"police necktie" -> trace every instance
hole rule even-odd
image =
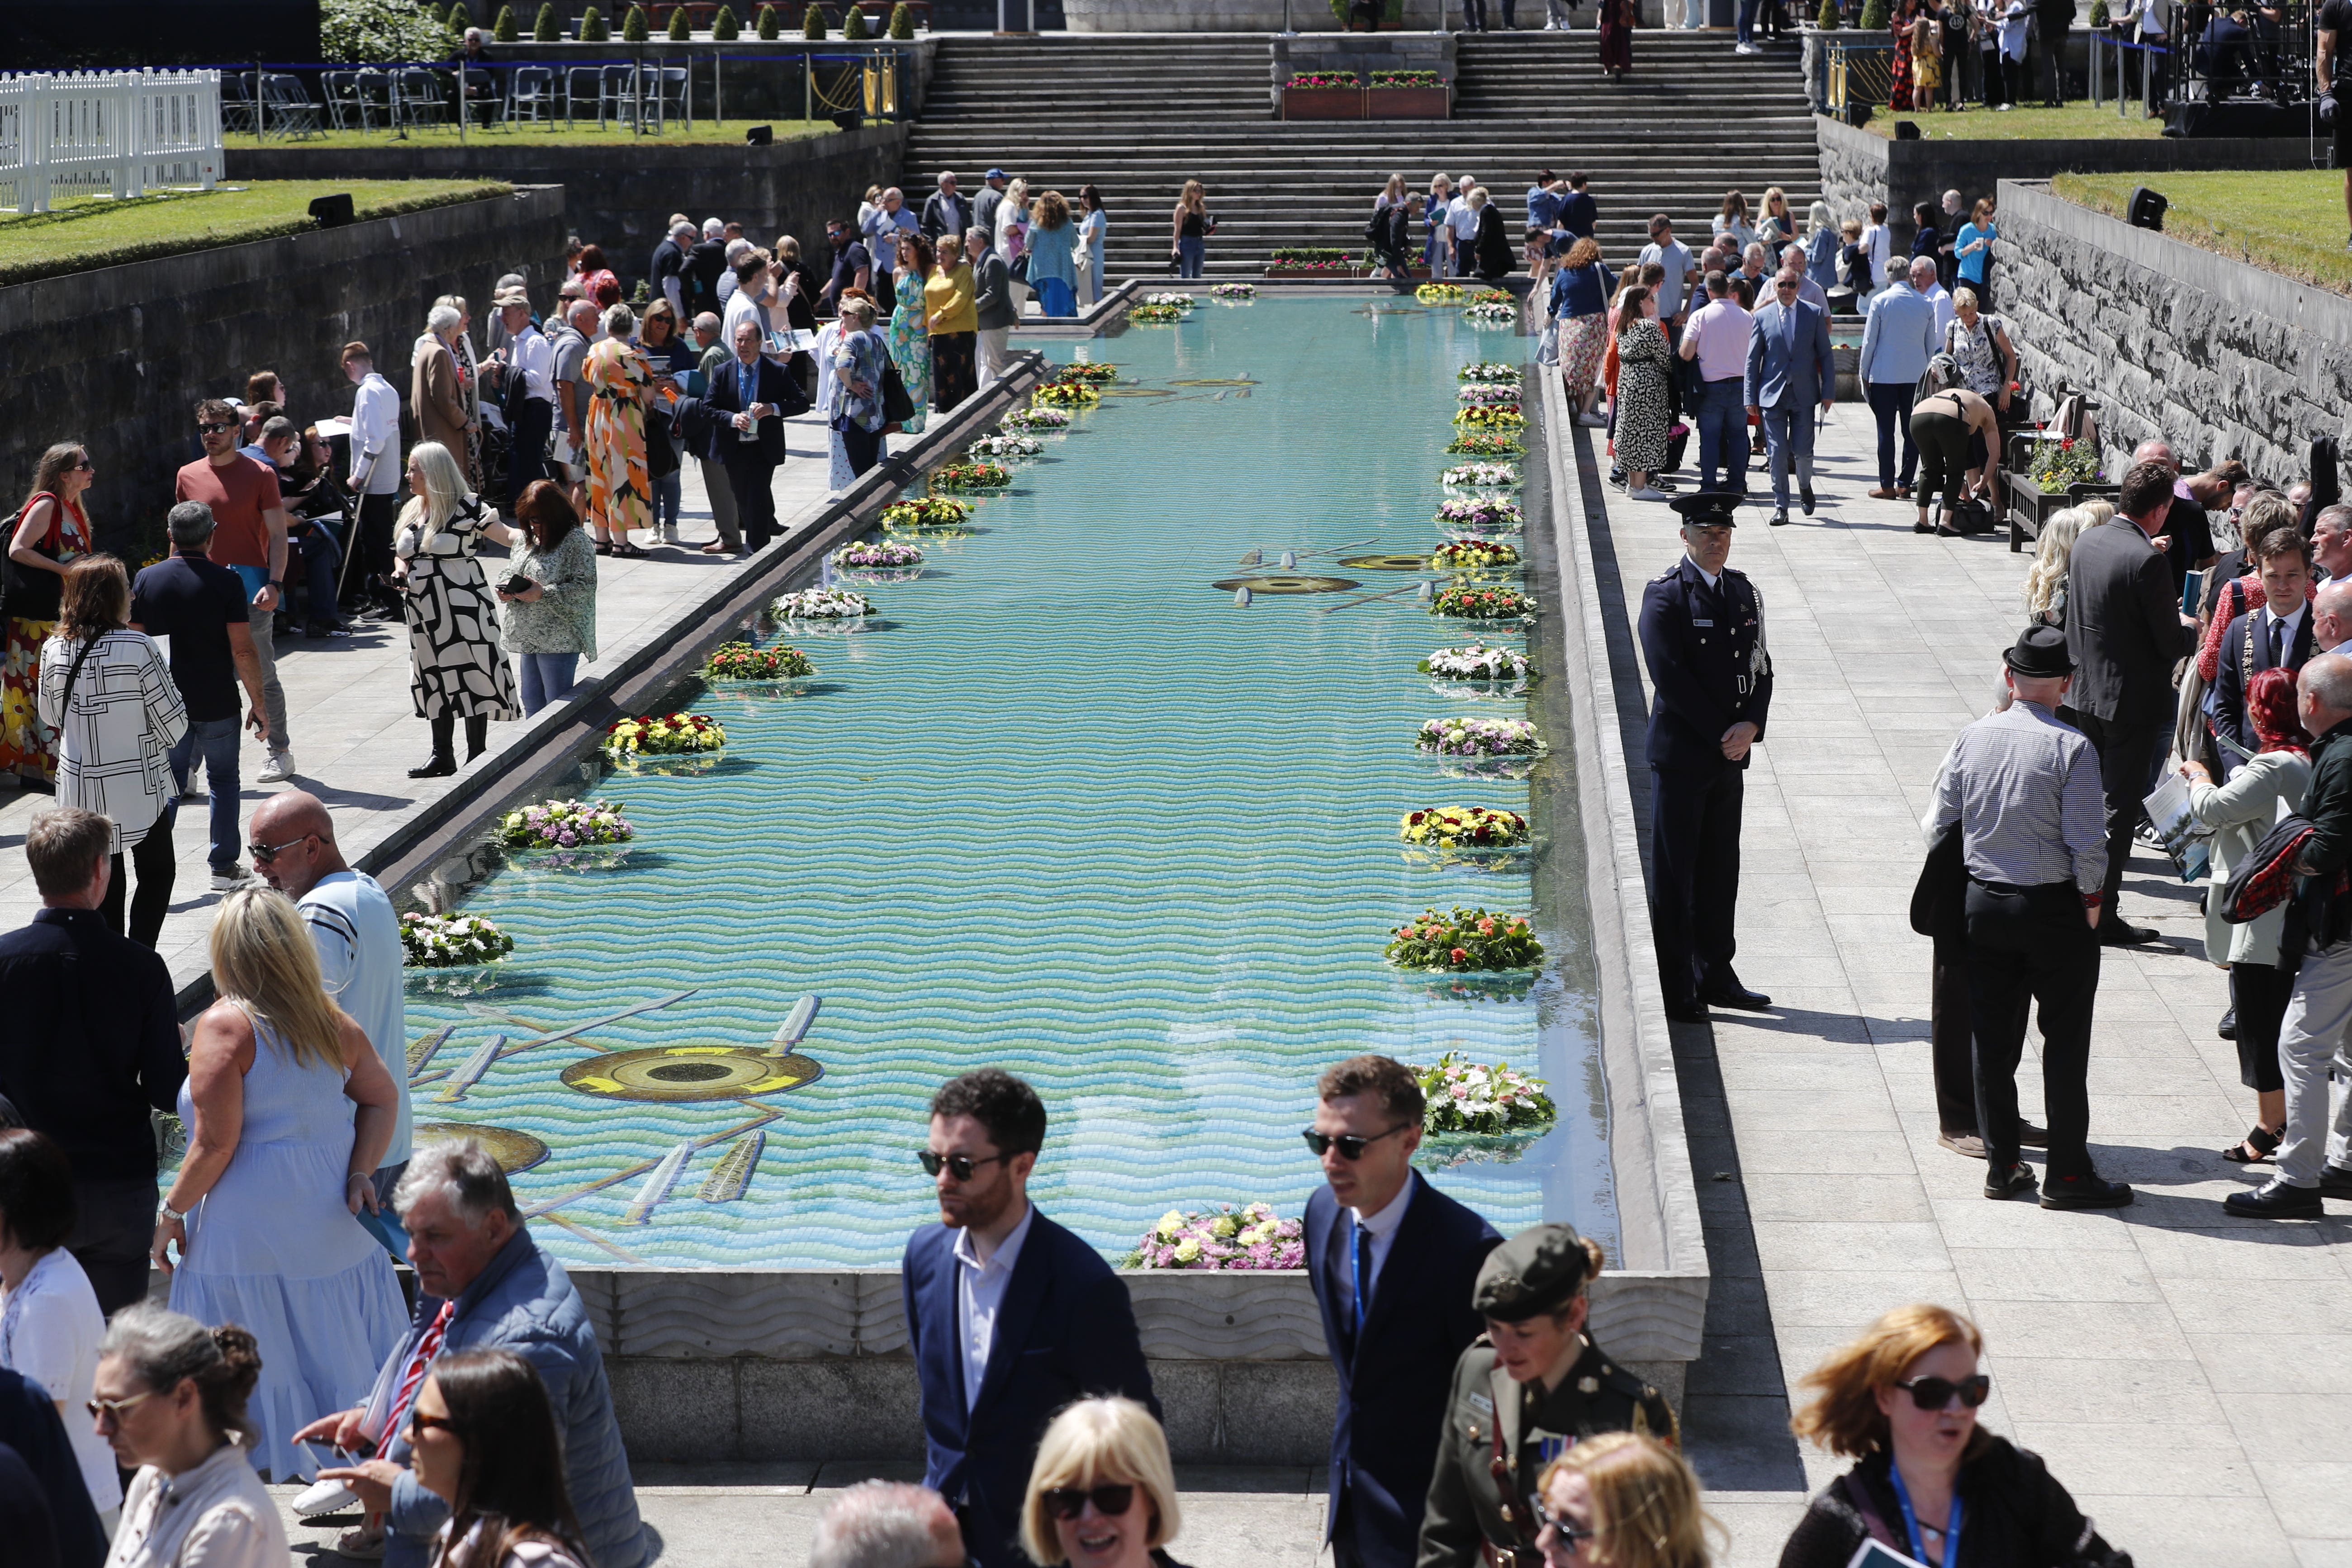
[[[1367,1312],[1368,1296],[1371,1282],[1370,1232],[1360,1222],[1354,1226],[1354,1242],[1352,1253],[1352,1268],[1354,1293],[1354,1327],[1360,1333]]]

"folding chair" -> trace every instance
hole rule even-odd
[[[224,132],[252,132],[256,125],[256,72],[224,73],[222,79],[222,113]]]
[[[334,130],[371,129],[367,121],[366,105],[360,94],[357,70],[322,70],[320,82],[330,122]]]
[[[640,87],[650,89],[652,84],[642,79],[651,72],[641,72],[637,68],[625,64],[609,64],[602,68],[599,109],[600,127],[609,120],[616,123],[630,123],[637,113],[637,93]]]
[[[671,119],[681,120],[688,131],[692,130],[692,121],[688,106],[688,66],[664,64],[648,69],[649,88],[648,98],[654,108],[656,125],[663,126]]]
[[[397,68],[393,74],[394,102],[397,122],[404,121],[428,127],[442,123],[447,107],[437,75],[430,69],[415,67]]]
[[[260,85],[260,98],[266,107],[268,129],[289,136],[305,137],[323,135],[320,106],[311,99],[299,77],[287,71],[264,74]]]
[[[581,112],[581,105],[583,101],[596,103],[599,129],[604,123],[602,92],[603,68],[593,66],[575,66],[567,68],[565,78],[566,114],[567,126],[571,125]]]
[[[551,120],[554,117],[558,95],[558,86],[554,68],[543,66],[519,66],[510,72],[504,118],[510,124],[520,118],[528,118],[536,124],[544,110]]]

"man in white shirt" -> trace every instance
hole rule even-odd
[[[1478,210],[1470,205],[1469,195],[1476,186],[1475,177],[1465,174],[1456,186],[1457,195],[1446,211],[1446,239],[1450,275],[1467,278],[1475,269],[1475,247],[1479,219]]]
[[[404,1257],[404,1242],[392,1212],[391,1194],[413,1152],[413,1114],[409,1090],[402,970],[404,955],[399,920],[386,893],[373,879],[349,868],[339,849],[331,816],[317,796],[298,789],[273,795],[256,808],[247,826],[255,874],[296,902],[310,931],[326,992],[361,1027],[391,1074],[399,1096],[393,1137],[373,1178],[381,1212],[361,1219],[396,1257]]]
[[[902,191],[896,186],[884,190],[881,201],[868,218],[866,234],[868,240],[880,247],[876,254],[895,254],[895,241],[900,234],[913,234],[919,232],[919,226],[917,215],[906,208]]]
[[[1917,279],[1912,282],[1913,289],[1935,308],[1935,341],[1939,353],[1947,342],[1947,330],[1956,316],[1956,308],[1951,295],[1930,272],[1926,279],[1926,287],[1920,287]]]
[[[743,259],[751,256],[755,248],[749,240],[739,237],[728,242],[725,250],[725,266],[718,281],[718,297],[723,307],[730,300],[739,284],[736,269]]]
[[[2226,780],[2246,757],[2261,749],[2245,697],[2256,675],[2271,668],[2299,672],[2316,649],[2317,626],[2306,596],[2309,578],[2304,542],[2283,532],[2264,535],[2259,544],[2283,547],[2247,562],[2258,574],[2264,602],[2233,619],[2221,635],[2213,694],[2212,721],[2221,779]]]
[[[547,478],[547,450],[556,416],[552,344],[533,326],[527,291],[518,287],[500,291],[494,299],[499,321],[506,331],[506,342],[493,357],[505,367],[506,383],[502,403],[510,433],[509,515],[530,483]]]
[[[388,584],[394,563],[393,542],[404,469],[402,460],[398,393],[375,369],[366,343],[351,342],[341,352],[342,369],[356,386],[349,440],[350,461],[349,488],[359,500],[355,543],[361,577],[356,590],[379,619],[398,618],[405,614],[401,599]]]
[[[2337,505],[2324,509],[2314,521],[2313,552],[2315,563],[2323,583],[2352,579],[2352,505]]]
[[[1686,292],[1700,276],[1692,252],[1674,237],[1671,219],[1662,212],[1652,218],[1648,228],[1653,241],[1639,253],[1638,264],[1661,263],[1666,273],[1658,289],[1658,320],[1666,331],[1670,342],[1677,345],[1685,319]]]

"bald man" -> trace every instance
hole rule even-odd
[[[2318,590],[2313,605],[2314,646],[2316,653],[2331,654],[2344,652],[2352,642],[2352,581],[2336,580],[2324,583]]]
[[[402,975],[404,955],[398,918],[387,895],[375,879],[349,867],[341,853],[329,811],[317,797],[299,789],[271,795],[254,810],[248,848],[256,875],[296,901],[310,928],[328,994],[362,1026],[398,1087],[399,1100],[393,1139],[373,1178],[382,1215],[362,1216],[383,1224],[393,1215],[390,1194],[411,1155],[412,1128]]]

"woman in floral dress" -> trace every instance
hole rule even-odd
[[[629,541],[631,531],[653,527],[645,409],[652,372],[643,353],[629,339],[637,328],[634,313],[623,304],[606,310],[602,321],[607,336],[589,350],[583,373],[591,395],[584,424],[589,522],[597,553],[638,559],[647,553]]]
[[[924,289],[934,269],[934,250],[929,241],[919,235],[903,235],[897,240],[896,307],[889,322],[888,350],[915,409],[912,416],[901,422],[901,430],[910,435],[923,430],[931,393],[932,364]]]
[[[1911,36],[1916,8],[1913,0],[1900,0],[1890,30],[1894,45],[1891,66],[1890,110],[1906,110],[1911,108],[1914,79]]]
[[[1638,285],[1626,290],[1621,300],[1621,326],[1617,339],[1621,368],[1614,434],[1614,455],[1625,470],[1630,499],[1659,501],[1669,498],[1650,487],[1649,478],[1665,466],[1670,442],[1669,374],[1672,352],[1656,318],[1657,301],[1649,289]]]
[[[40,647],[56,626],[64,571],[70,563],[91,551],[90,531],[80,500],[95,475],[85,447],[68,441],[49,447],[38,463],[34,487],[11,525],[9,575],[17,585],[7,595],[5,673],[0,675],[0,771],[44,784],[54,784],[57,772],[56,738],[36,711]]]

